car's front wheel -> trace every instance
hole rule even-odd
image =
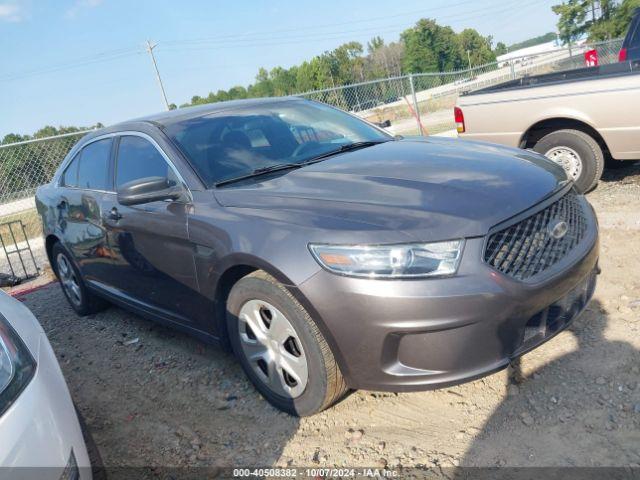
[[[52,267],[57,276],[63,291],[69,303],[76,312],[80,315],[86,315],[95,313],[105,308],[109,304],[105,300],[97,296],[88,290],[80,273],[71,256],[67,251],[59,242],[53,245],[51,258],[52,262]]]
[[[232,289],[227,300],[227,326],[232,347],[248,377],[263,396],[277,408],[293,415],[308,416],[324,410],[343,397],[348,390],[328,344],[310,315],[285,287],[264,271],[257,271],[239,280]]]

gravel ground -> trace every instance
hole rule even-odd
[[[59,358],[73,396],[88,425],[106,466],[288,466],[348,466],[429,467],[437,469],[449,466],[640,466],[640,163],[608,174],[589,198],[597,209],[602,229],[601,274],[593,302],[572,328],[526,356],[514,368],[462,386],[432,392],[403,394],[355,392],[333,408],[312,418],[296,419],[274,410],[256,393],[231,355],[114,307],[88,318],[78,318],[67,305],[57,284],[46,287],[21,297],[42,323]]]

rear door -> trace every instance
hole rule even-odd
[[[107,286],[115,291],[121,298],[168,320],[175,321],[200,329],[195,321],[200,313],[192,246],[187,235],[187,214],[191,204],[185,201],[159,201],[133,206],[125,206],[118,203],[116,193],[111,193],[105,199],[107,236],[113,255],[113,266],[106,281]],[[116,142],[114,161],[114,179],[115,189],[130,181],[153,176],[162,176],[183,184],[182,180],[166,155],[150,136],[132,133],[119,136]]]
[[[58,221],[64,245],[71,251],[85,279],[94,280],[100,277],[101,273],[109,262],[109,253],[106,244],[106,233],[102,209],[103,196],[113,188],[111,182],[111,160],[112,138],[103,138],[88,143],[77,153],[63,173],[60,184],[61,188],[57,206]]]

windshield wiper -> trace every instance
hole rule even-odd
[[[223,180],[216,183],[215,184],[216,187],[258,176],[269,173],[291,169],[299,168],[307,164],[306,162],[302,163],[287,163],[271,165],[266,167],[262,167],[254,170],[250,173],[229,179]]]
[[[345,152],[352,151],[387,142],[392,140],[379,140],[375,141],[365,141],[355,142],[343,145],[336,149],[326,152],[314,157],[303,164],[313,163],[316,161],[338,154]]]
[[[337,154],[383,143],[390,140],[367,141],[355,142],[343,145],[338,148],[311,158],[303,162],[295,163],[289,163],[277,164],[259,168],[254,170],[250,173],[229,179],[219,181],[214,185],[217,187],[251,178],[269,173],[291,169],[295,169],[318,162],[324,159]]]

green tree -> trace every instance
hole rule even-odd
[[[625,35],[630,23],[632,15],[636,8],[640,8],[640,0],[623,0],[620,4],[616,4],[610,0],[607,2],[603,2],[602,17],[597,21],[593,22],[589,25],[588,32],[590,41],[600,41],[615,38],[619,38]]]
[[[297,92],[305,92],[313,90],[315,87],[315,82],[314,71],[312,66],[310,62],[304,61],[298,68],[296,74],[296,88]]]
[[[495,55],[498,56],[508,53],[508,49],[506,45],[502,42],[497,42],[496,46],[494,50]]]
[[[458,35],[458,41],[461,49],[460,54],[463,58],[470,59],[473,66],[482,65],[496,61],[496,54],[492,49],[492,38],[480,35],[475,29],[467,28]],[[469,56],[467,56],[467,52],[469,52]]]
[[[420,19],[413,28],[406,30],[401,34],[401,38],[405,45],[405,53],[403,63],[405,71],[413,73],[446,71],[460,68],[463,64],[458,41],[455,32],[449,27],[440,26],[433,19]]]
[[[369,54],[371,54],[376,51],[384,47],[385,43],[383,38],[379,36],[374,36],[367,44],[367,50]]]
[[[0,143],[4,144],[7,144],[20,142],[25,141],[30,139],[32,138],[28,135],[23,135],[11,133],[4,135],[2,142]]]
[[[568,44],[569,46],[585,32],[586,28],[585,22],[587,17],[587,13],[589,5],[587,0],[569,0],[561,4],[553,6],[552,9],[555,14],[559,16],[557,25],[560,37],[564,44]]]
[[[586,33],[590,41],[598,41],[621,37],[625,34],[634,10],[640,6],[640,0],[567,0],[569,1],[551,8],[559,16],[558,25],[560,36],[564,43],[569,43]]]
[[[524,41],[512,44],[506,48],[509,51],[513,51],[554,41],[557,39],[557,34],[554,32],[548,32],[546,34],[531,38]]]

